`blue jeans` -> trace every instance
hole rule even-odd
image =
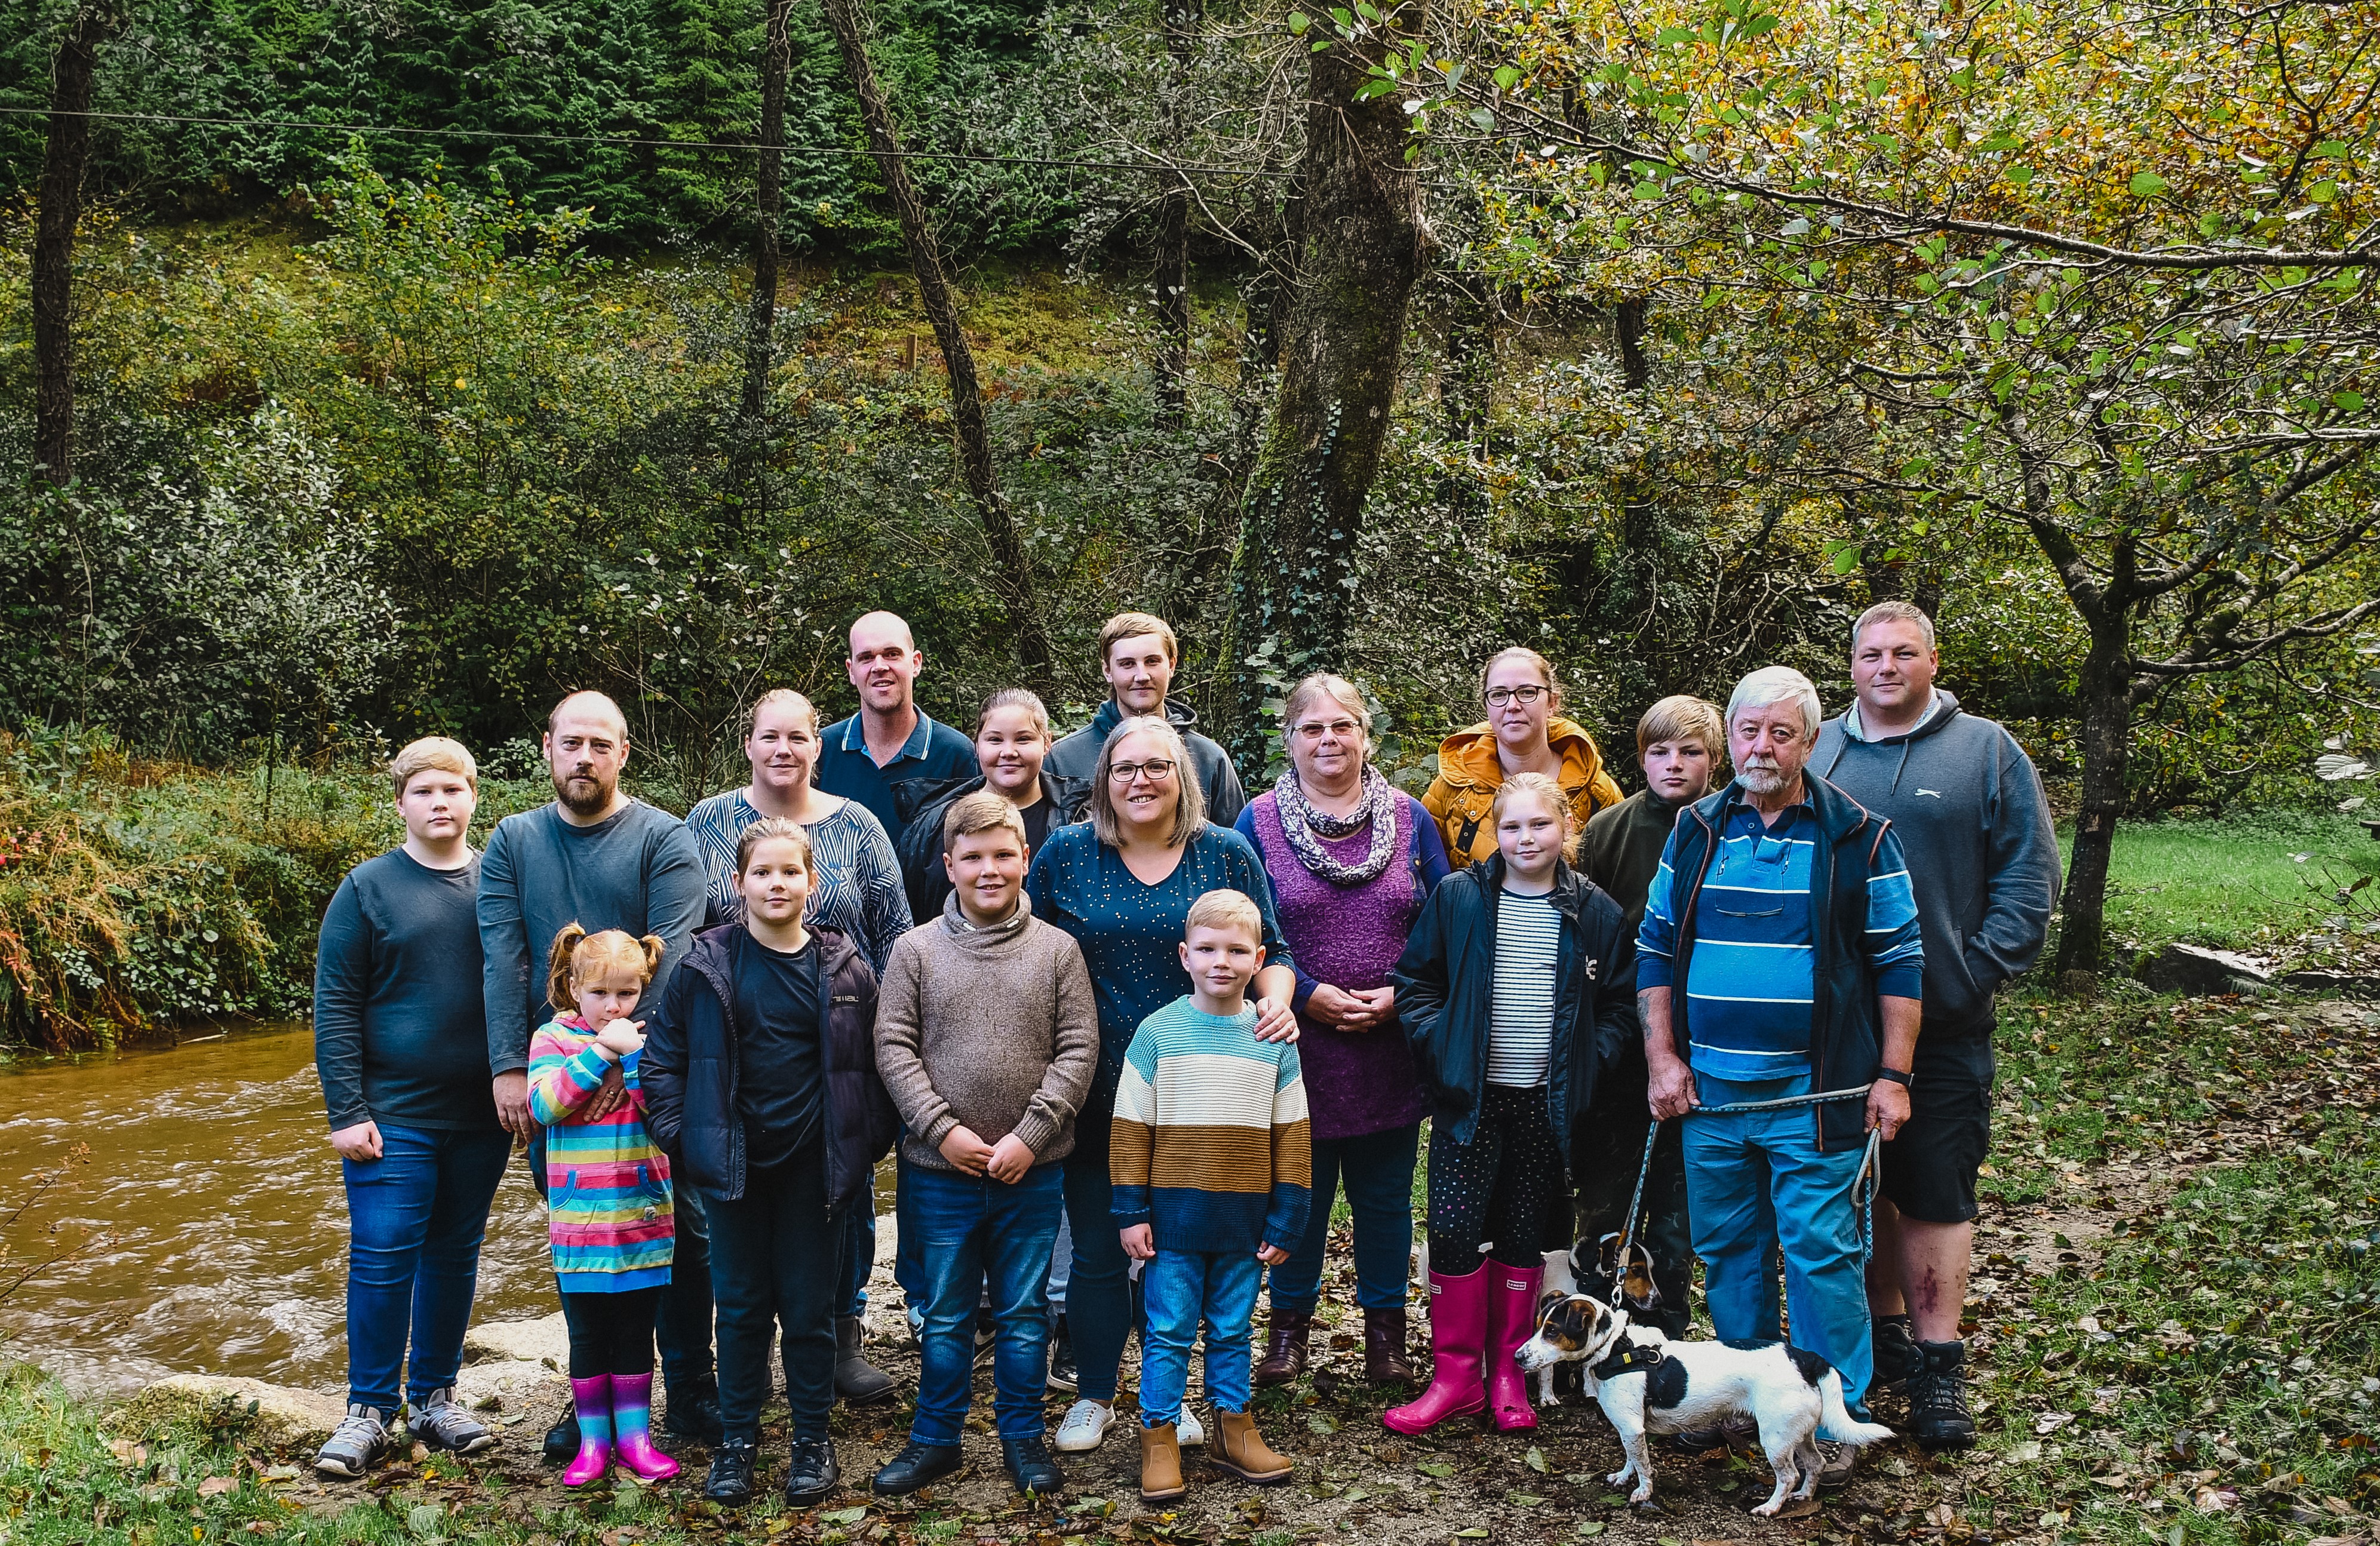
[[[892,1275],[904,1297],[905,1308],[914,1325],[920,1323],[934,1286],[926,1269],[922,1247],[912,1213],[911,1178],[914,1168],[896,1153],[895,1214],[897,1229],[896,1252]]]
[[[1143,1426],[1153,1428],[1177,1421],[1186,1386],[1189,1357],[1204,1320],[1206,1329],[1205,1390],[1219,1411],[1245,1412],[1250,1399],[1252,1370],[1250,1326],[1262,1268],[1253,1252],[1172,1251],[1160,1248],[1143,1271],[1142,1286],[1146,1311],[1139,1395]]]
[[[1841,1374],[1845,1405],[1859,1415],[1873,1375],[1871,1329],[1853,1188],[1864,1156],[1858,1144],[1823,1154],[1817,1148],[1815,1109],[1805,1106],[1771,1112],[1685,1117],[1682,1137],[1694,1249],[1706,1266],[1706,1303],[1718,1338],[1777,1338],[1781,1335],[1770,1261],[1780,1246],[1785,1262],[1786,1303],[1795,1345],[1825,1357]],[[1724,1081],[1697,1073],[1697,1098],[1706,1106],[1809,1093],[1809,1076],[1748,1082]]]
[[[452,1131],[382,1125],[382,1157],[373,1162],[341,1161],[351,1226],[346,1309],[350,1387],[348,1400],[393,1414],[397,1408],[401,1369],[406,1374],[406,1395],[417,1405],[455,1380],[475,1292],[478,1260],[492,1200],[511,1155],[512,1136],[501,1129]]]
[[[841,1263],[836,1312],[839,1316],[858,1317],[865,1314],[868,1285],[872,1273],[876,1240],[875,1199],[872,1185],[851,1206],[841,1241]]]
[[[1342,1180],[1352,1212],[1357,1304],[1367,1310],[1404,1307],[1413,1237],[1412,1184],[1417,1152],[1418,1124],[1349,1138],[1312,1141],[1313,1205],[1304,1239],[1286,1263],[1270,1270],[1270,1307],[1275,1310],[1311,1312],[1318,1301],[1333,1197]]]
[[[970,1397],[979,1296],[989,1277],[992,1321],[997,1330],[994,1356],[997,1431],[1004,1438],[1041,1435],[1049,1335],[1045,1280],[1062,1204],[1061,1165],[1038,1165],[1014,1186],[984,1178],[911,1167],[906,1176],[908,1216],[929,1282],[924,1310],[919,1383],[911,1439],[930,1445],[957,1445]]]
[[[1115,1397],[1118,1368],[1133,1323],[1127,1262],[1113,1217],[1105,1116],[1096,1132],[1086,1132],[1089,1123],[1078,1120],[1075,1150],[1063,1160],[1065,1208],[1075,1247],[1067,1289],[1069,1329],[1076,1357],[1079,1397],[1111,1404]]]

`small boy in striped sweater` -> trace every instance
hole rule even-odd
[[[1139,1395],[1142,1422],[1142,1497],[1152,1504],[1185,1493],[1176,1431],[1191,1350],[1203,1319],[1207,1327],[1206,1387],[1216,1405],[1220,1431],[1216,1463],[1245,1480],[1263,1484],[1287,1480],[1293,1464],[1267,1446],[1247,1410],[1251,1394],[1251,1321],[1263,1265],[1280,1265],[1299,1244],[1308,1219],[1311,1166],[1306,1100],[1294,1044],[1259,1042],[1245,990],[1264,960],[1259,909],[1238,891],[1218,889],[1200,895],[1187,912],[1180,957],[1194,991],[1143,1020],[1127,1051],[1115,1101],[1111,1146],[1112,1212],[1125,1254],[1148,1262],[1142,1280],[1146,1310]]]

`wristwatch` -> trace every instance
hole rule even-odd
[[[1879,1068],[1875,1075],[1877,1080],[1887,1081],[1907,1087],[1912,1084],[1912,1075],[1909,1072],[1889,1068]]]

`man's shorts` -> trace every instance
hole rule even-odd
[[[1973,1035],[1937,1039],[1921,1035],[1913,1065],[1910,1119],[1896,1139],[1881,1145],[1882,1191],[1902,1215],[1921,1222],[1953,1225],[1973,1219],[1978,1212],[1975,1189],[1978,1171],[1989,1150],[1991,1097],[1996,1064],[1987,1025]]]

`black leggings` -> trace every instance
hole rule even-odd
[[[560,1295],[569,1339],[569,1374],[575,1380],[604,1375],[650,1375],[655,1366],[655,1323],[662,1290],[659,1286],[620,1292],[564,1292]]]
[[[1548,1096],[1544,1086],[1526,1090],[1487,1084],[1471,1142],[1451,1141],[1445,1127],[1433,1122],[1428,1165],[1427,1223],[1431,1274],[1445,1276],[1467,1276],[1483,1263],[1483,1241],[1491,1243],[1486,1253],[1503,1265],[1538,1267],[1545,1250],[1569,1245],[1567,1227],[1554,1222],[1569,1213],[1565,1170],[1548,1109]]]

